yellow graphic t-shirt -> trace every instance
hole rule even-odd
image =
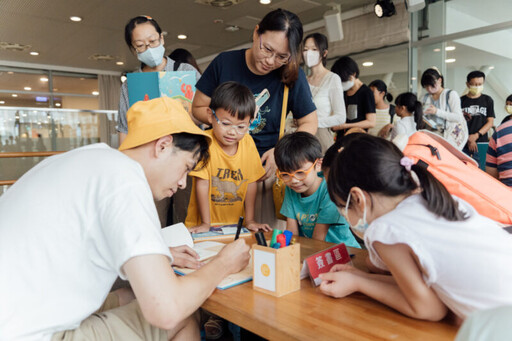
[[[209,179],[209,196],[211,221],[211,225],[226,224],[233,224],[237,223],[239,216],[244,215],[244,205],[248,184],[256,181],[264,175],[265,171],[263,167],[255,144],[251,136],[247,134],[239,141],[237,153],[231,156],[226,154],[222,149],[215,138],[212,130],[205,131],[212,137],[212,142],[209,149],[210,155],[210,160],[207,166],[200,170],[191,172],[189,175],[193,177],[193,182],[191,196],[186,219],[184,224],[188,227],[192,227],[201,223],[201,219],[197,204],[196,191],[196,178]]]

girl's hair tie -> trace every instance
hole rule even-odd
[[[402,165],[409,173],[411,170],[411,168],[414,163],[411,159],[405,156],[403,157],[402,157],[400,161],[400,165]]]

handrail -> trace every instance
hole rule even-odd
[[[64,151],[51,151],[49,152],[10,152],[0,153],[0,158],[9,158],[28,157],[44,157],[51,156],[59,154],[64,153]]]
[[[46,157],[64,153],[64,151],[50,151],[48,152],[8,152],[0,153],[0,158],[9,158],[30,157]],[[15,180],[0,180],[0,186],[8,185],[12,185],[17,181]]]

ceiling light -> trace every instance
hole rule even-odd
[[[435,52],[439,52],[442,50],[440,48],[436,48],[432,50]]]
[[[18,95],[17,94],[13,94],[10,96],[14,97],[18,97]]]
[[[181,40],[187,39],[187,36],[184,34],[180,34],[176,37]]]
[[[369,61],[365,62],[363,62],[362,65],[366,67],[368,67],[373,66],[373,62]]]
[[[454,46],[446,46],[445,49],[447,51],[452,51],[456,49],[456,47]]]
[[[97,96],[99,95],[99,92],[97,91],[92,91],[92,95]]]
[[[450,59],[446,59],[445,62],[446,63],[453,63],[457,60],[454,58],[448,58]]]
[[[30,55],[34,56],[38,56],[39,54],[39,52],[33,51],[29,53],[31,54]]]
[[[78,22],[82,21],[82,18],[78,16],[72,16],[71,15],[70,20],[74,22]]]
[[[5,104],[5,101],[1,100],[0,103],[1,104]]]
[[[40,81],[44,82],[48,82],[49,79],[46,77],[42,77],[41,76]]]
[[[120,61],[116,62],[116,65],[124,65],[124,62]]]
[[[10,75],[15,74],[13,73],[15,72],[9,71],[6,73]]]
[[[57,107],[61,107],[61,103],[55,103],[56,108]]]
[[[489,66],[489,70],[493,70],[495,67],[496,66]]]
[[[411,80],[416,80],[418,78],[416,77],[411,77]]]
[[[271,3],[271,0],[259,0],[260,4],[267,5]]]
[[[26,86],[28,87],[24,87],[24,90],[29,91],[33,90],[31,89],[33,88]]]
[[[235,25],[230,25],[226,27],[225,30],[231,32],[235,32],[239,30],[239,27]]]
[[[384,17],[389,17],[395,14],[396,14],[396,10],[392,0],[377,0],[377,1],[374,6],[374,11],[377,17],[381,18]]]

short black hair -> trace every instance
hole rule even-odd
[[[508,101],[512,102],[512,94],[510,95],[506,98],[506,101]]]
[[[229,81],[221,84],[215,89],[211,97],[211,101],[209,107],[214,111],[221,108],[229,112],[234,118],[235,114],[241,121],[247,117],[253,117],[255,112],[256,106],[254,96],[249,88],[237,82]]]
[[[340,77],[343,82],[349,81],[351,75],[355,74],[355,78],[359,78],[359,68],[356,62],[351,58],[347,56],[342,56],[337,60],[331,68],[331,71],[335,73]]]
[[[296,132],[291,134],[285,135],[278,141],[275,147],[274,154],[276,164],[279,170],[287,172],[292,172],[299,169],[307,162],[315,162],[317,159],[322,158],[322,150],[320,142],[316,136],[306,132]]]
[[[422,87],[424,88],[427,86],[435,87],[435,83],[440,77],[442,80],[441,86],[444,88],[444,79],[441,74],[437,70],[433,68],[428,68],[430,69],[425,70],[422,75],[421,82]]]
[[[156,21],[152,18],[148,16],[142,15],[133,18],[129,20],[125,27],[124,35],[126,44],[127,44],[130,49],[131,50],[135,50],[133,46],[132,45],[132,35],[133,31],[137,25],[146,23],[150,23],[155,29],[159,35],[159,37],[161,36],[162,32],[162,30]]]
[[[469,83],[472,79],[477,78],[483,78],[485,82],[485,73],[482,72],[477,70],[478,71],[473,71],[468,74],[467,77],[467,82]]]
[[[173,145],[177,148],[183,151],[193,152],[194,156],[198,156],[198,160],[195,170],[200,169],[207,165],[210,157],[209,152],[209,146],[208,141],[206,137],[202,135],[186,133],[175,133],[177,134],[172,134],[173,138]]]

